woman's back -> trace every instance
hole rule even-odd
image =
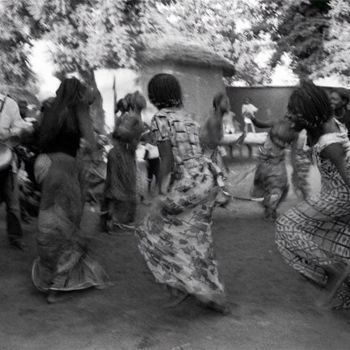
[[[166,140],[170,140],[172,148],[176,161],[181,162],[193,158],[197,158],[202,155],[202,150],[199,137],[200,131],[199,125],[182,109],[161,109],[154,117],[152,121],[152,129],[156,136],[156,141],[159,142]]]

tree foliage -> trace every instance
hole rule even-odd
[[[184,35],[201,42],[226,58],[235,65],[237,73],[234,79],[239,80],[243,80],[250,84],[261,83],[267,80],[268,76],[267,71],[263,66],[259,64],[257,58],[260,53],[269,47],[269,43],[268,36],[264,33],[258,32],[256,35],[252,29],[255,25],[261,21],[259,5],[259,1],[254,3],[250,1],[240,0],[225,0],[221,1],[199,0],[191,0],[187,1],[178,1],[169,6],[164,7],[162,12],[165,17],[169,18],[171,25]]]
[[[330,3],[331,10],[329,12],[330,21],[329,28],[329,32],[327,40],[324,44],[324,48],[327,56],[324,63],[323,70],[323,76],[329,76],[335,74],[340,76],[345,82],[350,83],[350,54],[349,56],[350,48],[350,3],[346,0],[331,0]]]
[[[290,56],[294,72],[301,76],[319,77],[337,73],[349,75],[349,62],[348,58],[350,29],[349,30],[350,5],[348,0],[224,0],[220,1],[204,0],[18,0],[2,0],[0,4],[0,27],[2,34],[0,41],[0,63],[2,67],[0,79],[4,81],[23,82],[30,80],[32,76],[28,62],[31,40],[45,38],[53,43],[52,57],[61,72],[78,71],[83,75],[89,75],[96,68],[117,68],[121,67],[134,68],[137,64],[137,55],[149,34],[181,35],[201,42],[231,61],[236,67],[237,73],[235,79],[244,80],[250,84],[268,82],[270,70],[280,63],[285,54]],[[275,50],[268,65],[261,64],[259,57],[267,50]]]
[[[294,72],[300,77],[311,77],[317,74],[322,75],[322,70],[327,54],[325,50],[325,43],[328,39],[329,25],[329,12],[331,5],[328,0],[281,0],[272,2],[265,0],[263,6],[263,16],[265,20],[265,25],[258,29],[269,32],[275,45],[275,51],[271,59],[271,68],[276,67],[281,61],[284,55],[287,54],[291,57],[291,66]]]
[[[33,75],[28,62],[28,55],[30,51],[31,41],[29,24],[23,16],[21,3],[19,2],[8,0],[3,0],[0,3],[0,30],[1,34],[0,39],[0,83],[4,84],[6,83],[23,85],[25,83],[33,81]]]

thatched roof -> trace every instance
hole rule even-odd
[[[153,64],[163,62],[170,62],[196,66],[198,67],[219,68],[223,69],[224,76],[232,76],[235,72],[234,66],[225,58],[212,51],[209,47],[194,41],[189,41],[181,37],[171,38],[168,37],[164,38],[154,38],[147,40],[144,44],[144,48],[139,55],[139,61],[142,65]]]
[[[40,103],[36,96],[28,90],[24,88],[12,86],[13,85],[4,85],[0,84],[0,92],[4,94],[7,94],[18,103],[21,100],[26,100],[30,106],[32,104],[35,105],[40,105]]]

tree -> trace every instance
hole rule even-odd
[[[327,56],[326,57],[323,68],[323,75],[326,76],[337,74],[347,83],[350,83],[350,58],[349,54],[350,50],[350,3],[346,0],[331,0],[329,4],[331,9],[330,8],[329,14],[330,18],[329,33],[327,40],[324,45],[324,48]]]
[[[198,0],[190,0],[186,1],[178,1],[167,6],[161,7],[164,17],[170,18],[170,26],[191,39],[199,41],[208,46],[226,58],[234,64],[237,72],[233,80],[243,80],[249,84],[263,83],[268,80],[268,69],[260,64],[256,59],[261,52],[270,47],[269,38],[265,32],[259,31],[255,33],[252,28],[263,19],[259,15],[261,11],[259,1],[255,2],[242,0],[226,0],[222,1]]]
[[[265,25],[257,28],[256,30],[270,33],[272,39],[275,44],[275,52],[272,57],[270,62],[272,69],[281,62],[282,57],[286,54],[290,56],[292,69],[300,78],[309,77],[315,77],[321,74],[327,54],[325,47],[325,43],[328,37],[329,27],[329,13],[331,6],[328,0],[304,0],[270,1],[266,0],[262,2],[263,16],[265,19]]]
[[[3,0],[0,3],[0,30],[1,34],[0,39],[0,84],[17,84],[22,85],[34,82],[34,77],[28,62],[28,55],[30,51],[31,43],[30,32],[29,27],[27,22],[21,18],[22,13],[20,4],[17,1]]]
[[[152,30],[152,17],[149,11],[157,5],[157,0],[75,0],[71,1],[65,0],[21,0],[25,2],[24,6],[32,19],[33,36],[45,38],[55,44],[51,55],[59,70],[56,74],[61,77],[70,72],[78,72],[85,82],[94,87],[95,95],[95,101],[91,108],[91,113],[97,129],[101,131],[103,127],[103,120],[102,97],[97,88],[94,71],[99,68],[118,68],[122,67],[131,68],[136,68],[136,55],[142,44],[140,40],[141,34],[146,31]]]

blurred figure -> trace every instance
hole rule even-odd
[[[157,282],[165,284],[175,299],[173,305],[177,304],[184,300],[187,296],[192,295],[205,305],[217,311],[226,313],[228,309],[223,286],[219,279],[217,263],[213,253],[213,241],[211,229],[212,213],[217,203],[218,194],[222,192],[222,173],[218,167],[203,155],[199,139],[199,126],[183,108],[181,87],[178,81],[172,74],[158,74],[151,79],[148,86],[149,99],[159,110],[152,119],[151,128],[161,154],[160,175],[162,194],[136,231],[139,241],[139,249]]]
[[[141,112],[146,106],[146,100],[138,91],[134,93],[126,95],[124,99],[120,100],[117,104],[118,108],[117,112],[122,112],[121,116],[117,118],[113,134],[114,146],[108,155],[107,170],[107,176],[105,186],[103,202],[101,208],[102,213],[101,222],[102,229],[108,231],[113,230],[113,228],[132,228],[135,220],[137,200],[136,199],[136,149],[142,133],[143,127]]]
[[[18,104],[20,113],[22,119],[26,119],[28,111],[28,102],[25,100],[19,100]]]
[[[32,126],[24,121],[21,117],[18,105],[13,99],[0,93],[0,180],[0,202],[4,201],[6,206],[6,218],[8,238],[11,245],[20,249],[25,248],[22,239],[23,234],[20,219],[20,214],[19,191],[17,174],[18,168],[15,153],[11,150],[14,146],[18,145],[22,137],[26,134],[33,132]]]
[[[258,128],[270,128],[268,136],[263,146],[259,147],[258,159],[254,179],[253,188],[250,195],[255,198],[263,198],[263,204],[265,211],[265,218],[275,220],[277,217],[277,210],[279,206],[286,197],[288,193],[289,187],[286,164],[285,157],[285,150],[294,142],[297,137],[297,133],[292,128],[291,123],[287,120],[282,120],[275,122],[262,122],[253,117],[251,120]]]
[[[350,112],[347,108],[347,106],[349,102],[349,98],[347,95],[336,90],[332,90],[330,96],[331,107],[334,115],[336,119],[340,122],[345,125],[348,131],[348,136],[350,136]]]
[[[144,158],[147,163],[147,171],[148,191],[149,195],[151,192],[152,184],[154,177],[156,182],[156,186],[160,189],[159,185],[160,185],[159,177],[160,165],[160,157],[158,147],[154,143],[151,130],[149,126],[145,124],[145,131],[141,139],[145,147],[145,153]]]
[[[303,82],[300,87],[294,90],[288,102],[288,117],[297,133],[306,128],[309,145],[313,150],[321,176],[321,189],[319,193],[298,204],[279,217],[276,223],[276,242],[278,249],[286,263],[309,280],[324,288],[323,297],[318,301],[318,305],[337,308],[350,308],[349,264],[350,250],[350,228],[349,224],[350,202],[350,142],[344,127],[340,122],[333,117],[333,111],[328,97],[323,89],[309,82]]]
[[[38,223],[38,232],[36,238],[39,257],[34,261],[32,271],[32,281],[38,290],[48,293],[47,302],[53,303],[59,300],[60,292],[65,292],[93,287],[102,288],[108,284],[108,276],[101,266],[89,256],[87,240],[80,231],[80,227],[85,201],[85,170],[82,163],[77,158],[80,147],[80,139],[84,138],[91,154],[95,148],[95,143],[92,124],[89,112],[88,88],[75,78],[63,80],[56,93],[56,97],[52,105],[45,107],[39,133],[39,145],[41,154],[37,158],[35,164],[35,175],[37,182],[41,185],[42,193]]]
[[[296,195],[304,200],[306,200],[310,195],[309,173],[313,162],[312,155],[312,150],[307,143],[307,133],[304,128],[299,134],[296,140],[292,143],[291,154],[291,161],[293,170],[291,180]]]
[[[224,158],[227,154],[225,149],[222,145],[222,140],[224,135],[223,122],[223,118],[225,114],[229,113],[230,109],[230,103],[228,97],[225,93],[219,93],[214,96],[213,102],[213,110],[211,114],[205,123],[201,130],[200,136],[201,144],[203,148],[204,154],[216,164],[224,171],[227,173],[229,172],[228,164],[225,162]]]
[[[251,119],[256,117],[255,116],[256,112],[258,112],[258,108],[252,104],[251,99],[246,97],[242,106],[242,118],[244,122],[245,126],[245,132],[251,132],[255,133],[256,131]]]

